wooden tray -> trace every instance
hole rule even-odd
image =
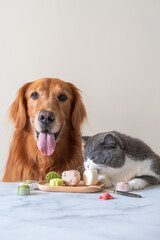
[[[104,184],[100,183],[97,183],[97,185],[89,186],[84,185],[83,181],[79,181],[81,182],[77,185],[75,186],[60,186],[54,187],[56,186],[50,186],[48,182],[46,181],[39,181],[37,185],[40,190],[46,191],[61,192],[69,192],[86,193],[92,193],[101,192],[104,188]]]

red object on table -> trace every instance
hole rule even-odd
[[[103,195],[98,197],[98,199],[108,200],[109,199],[113,199],[113,197],[108,193],[103,193]]]

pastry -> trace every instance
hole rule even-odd
[[[83,174],[83,180],[85,185],[96,185],[98,181],[98,175],[97,170],[93,169],[86,169]]]
[[[51,179],[50,182],[50,186],[63,186],[63,180],[59,178],[53,178],[55,179]]]
[[[27,185],[20,185],[22,186],[18,186],[17,190],[17,194],[20,195],[30,195],[30,187]]]
[[[57,178],[61,179],[62,178],[58,173],[54,172],[51,172],[47,173],[46,177],[46,181],[49,182],[50,182],[51,179]]]
[[[65,185],[72,186],[73,186],[77,185],[80,181],[80,172],[76,170],[67,170],[69,171],[64,171],[62,174],[62,178],[64,181]]]

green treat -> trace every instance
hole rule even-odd
[[[50,182],[50,186],[63,186],[63,180],[58,178],[53,178],[55,179],[51,179]]]
[[[32,184],[32,181],[30,180],[26,180],[26,181],[22,183],[24,184]]]
[[[30,195],[30,187],[27,185],[20,185],[22,186],[18,186],[17,190],[17,194],[20,195]]]
[[[57,178],[61,179],[62,178],[58,173],[54,172],[49,172],[46,176],[46,181],[49,182],[50,182],[51,179]]]

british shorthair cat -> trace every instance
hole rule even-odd
[[[84,164],[85,168],[97,169],[99,176],[99,181],[103,182],[106,187],[110,187],[115,184],[122,181],[126,181],[131,185],[133,189],[141,189],[145,187],[150,184],[160,184],[160,157],[152,151],[150,147],[145,144],[145,143],[138,139],[132,138],[128,136],[115,131],[110,132],[100,133],[95,135],[91,137],[85,136],[81,138],[84,143],[84,149],[83,153],[84,159]]]

